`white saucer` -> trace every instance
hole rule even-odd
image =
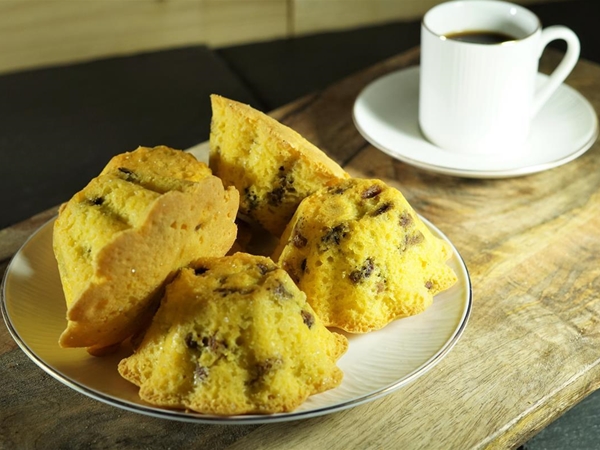
[[[517,155],[502,155],[484,156],[456,154],[437,147],[425,139],[420,130],[418,123],[419,68],[415,66],[379,78],[364,88],[355,101],[353,112],[354,123],[363,137],[374,146],[393,157],[411,165],[427,170],[450,175],[474,178],[500,178],[530,174],[559,166],[573,160],[590,148],[598,136],[598,119],[592,106],[580,93],[565,84],[561,85],[534,119],[528,140],[523,151]],[[548,76],[538,73],[538,83],[543,82]]]

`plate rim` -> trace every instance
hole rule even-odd
[[[379,150],[395,159],[421,169],[442,174],[459,177],[485,179],[496,179],[529,175],[552,169],[568,163],[582,155],[594,144],[600,134],[600,128],[598,116],[589,101],[577,90],[565,83],[560,86],[574,96],[591,111],[594,124],[589,139],[578,148],[559,158],[552,160],[523,166],[505,169],[489,169],[485,170],[451,167],[429,163],[401,154],[396,150],[380,143],[377,138],[368,133],[357,117],[357,109],[359,101],[364,97],[365,92],[376,84],[394,76],[410,75],[414,72],[419,73],[421,66],[417,64],[389,72],[371,81],[361,89],[353,104],[352,111],[352,121],[359,134],[370,144]],[[427,141],[420,130],[422,140]],[[548,76],[538,72],[537,76]],[[443,151],[443,149],[430,143],[436,148]]]
[[[27,357],[51,377],[77,392],[107,405],[120,408],[132,412],[152,417],[199,424],[246,425],[285,422],[321,416],[348,409],[383,397],[411,383],[434,367],[451,351],[462,336],[467,325],[472,311],[473,303],[472,283],[466,263],[456,247],[442,231],[427,219],[418,214],[419,218],[436,234],[450,245],[464,275],[466,296],[461,317],[450,339],[418,368],[396,381],[364,395],[327,406],[323,406],[313,409],[264,415],[257,414],[225,416],[204,414],[173,409],[162,408],[149,404],[145,405],[130,402],[86,386],[55,369],[33,350],[21,336],[11,321],[7,306],[6,287],[15,258],[55,221],[57,216],[51,218],[35,230],[26,240],[12,257],[7,266],[0,287],[0,310],[10,335]]]

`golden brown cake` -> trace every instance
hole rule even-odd
[[[67,327],[60,337],[60,345],[64,347],[87,347],[91,354],[99,354],[137,332],[155,310],[164,284],[181,267],[200,257],[225,255],[236,237],[235,219],[239,200],[238,192],[233,188],[224,189],[222,182],[210,174],[208,167],[187,153],[163,147],[153,149],[144,148],[112,158],[102,173],[60,208],[53,230],[53,247],[67,304]]]
[[[325,186],[335,184],[350,176],[323,152],[293,130],[265,114],[249,106],[215,95],[211,95],[212,115],[210,139],[210,166],[214,173],[221,178],[226,186],[234,185],[240,193],[240,211],[260,224],[267,230],[279,237],[301,200],[308,195]]]
[[[122,153],[111,158],[101,173],[102,174],[110,174],[118,172],[122,168],[126,168],[133,172],[141,171],[144,175],[146,184],[150,183],[153,177],[166,181],[173,179],[175,184],[180,180],[194,181],[196,182],[213,174],[208,166],[202,162],[198,161],[192,154],[170,148],[166,146],[157,146],[155,147],[139,147],[135,151]]]
[[[231,256],[204,259],[195,263],[194,268],[184,268],[167,288],[161,305],[136,352],[120,362],[118,369],[123,377],[140,387],[139,394],[144,401],[158,406],[190,410],[207,414],[224,415],[277,413],[296,409],[308,396],[336,387],[344,376],[335,363],[347,348],[348,342],[344,336],[327,330],[316,316],[303,294],[284,271],[276,266],[269,258],[238,253]]]
[[[334,187],[323,189],[305,199],[300,205],[283,235],[273,257],[291,276],[306,294],[311,305],[326,326],[338,327],[349,332],[365,332],[380,329],[394,319],[420,313],[430,306],[434,295],[452,286],[457,278],[446,262],[451,255],[451,249],[446,242],[434,236],[397,189],[389,187],[380,180],[350,179]]]

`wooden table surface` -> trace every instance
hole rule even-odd
[[[475,301],[470,321],[459,343],[437,366],[416,381],[384,398],[338,413],[301,421],[264,425],[222,426],[167,421],[122,410],[86,397],[61,384],[31,362],[12,339],[3,323],[0,327],[0,448],[153,448],[284,449],[510,448],[519,445],[600,386],[600,146],[598,142],[580,158],[559,168],[523,177],[492,180],[458,178],[426,172],[395,160],[366,143],[352,124],[351,111],[355,97],[366,84],[386,73],[419,63],[418,47],[339,82],[329,88],[274,111],[273,115],[321,147],[355,176],[380,178],[400,189],[416,210],[440,228],[456,246],[470,271]],[[31,233],[56,213],[56,208],[0,232],[0,270],[3,274],[11,257]],[[600,110],[600,65],[581,60],[567,81]],[[549,50],[542,56],[542,72],[552,69],[562,54]]]

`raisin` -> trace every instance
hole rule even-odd
[[[379,185],[375,184],[366,189],[360,196],[364,199],[368,199],[373,198],[380,194],[383,190],[383,188]]]
[[[357,270],[352,271],[349,276],[350,280],[354,283],[357,284],[364,280],[372,275],[375,266],[374,265],[372,258],[368,257],[365,261],[361,268]]]
[[[267,265],[268,264],[258,263],[257,266],[258,270],[260,271],[261,275],[265,275],[265,274],[274,270],[275,270],[275,267]]]
[[[406,234],[404,238],[404,241],[399,248],[401,252],[405,251],[408,247],[415,245],[417,245],[424,241],[424,237],[422,233],[418,230],[417,230],[412,234]]]
[[[256,365],[256,367],[257,373],[260,378],[270,371],[273,367],[273,361],[270,359],[268,359]]]
[[[416,245],[422,242],[423,242],[424,238],[423,234],[421,232],[417,230],[414,234],[410,235],[406,235],[405,240],[407,246],[412,245]]]
[[[202,343],[203,347],[207,348],[213,352],[217,352],[225,348],[227,348],[227,344],[223,341],[219,341],[214,334],[211,336],[204,336],[202,339]]]
[[[93,204],[91,205],[99,206],[103,204],[104,202],[104,198],[102,197],[95,197],[91,199],[88,199],[89,203]]]
[[[205,380],[208,376],[208,368],[203,366],[198,363],[197,362],[194,372],[194,381],[197,382],[201,382]]]
[[[194,269],[194,272],[196,276],[202,275],[208,271],[209,269],[205,267],[198,267]]]
[[[137,181],[137,175],[131,170],[124,167],[120,167],[119,166],[118,171],[125,175],[124,178],[127,181],[132,182]]]
[[[328,228],[326,232],[321,239],[322,242],[327,244],[330,243],[334,243],[337,245],[339,245],[342,239],[347,235],[349,230],[347,224],[339,224],[332,228]]]
[[[274,206],[278,206],[282,203],[285,192],[285,189],[281,186],[279,186],[272,190],[271,192],[267,193],[267,199],[270,205]]]
[[[134,173],[131,170],[124,167],[119,167],[118,170],[124,174],[128,175],[132,175]]]
[[[306,246],[307,244],[307,238],[303,236],[303,235],[299,233],[295,233],[292,239],[292,241],[293,245],[297,248],[302,248]]]
[[[266,375],[270,372],[278,368],[282,364],[282,360],[278,358],[268,358],[264,360],[256,363],[251,370],[251,379],[245,384],[251,385],[255,384],[263,380]]]
[[[363,276],[367,277],[370,276],[373,271],[374,267],[374,264],[372,258],[369,257],[365,262],[362,269],[365,275]]]
[[[303,310],[302,309],[301,314],[302,318],[305,325],[310,329],[311,329],[315,322],[315,318],[314,317],[310,312]]]
[[[184,339],[186,346],[191,349],[195,349],[198,348],[198,343],[194,338],[194,336],[192,332],[191,332],[187,334]]]
[[[244,187],[244,196],[246,201],[247,207],[249,211],[255,210],[259,205],[259,201],[257,195],[252,191],[250,187],[246,187],[245,189]]]
[[[377,216],[385,213],[393,208],[393,203],[391,202],[387,202],[382,205],[378,207],[374,212],[373,210],[372,216]]]
[[[287,192],[296,192],[296,190],[293,185],[294,185],[294,180],[292,176],[286,172],[285,166],[280,166],[278,170],[279,173],[277,174],[273,184],[276,186],[271,192],[267,193],[267,200],[271,206],[280,206]]]
[[[432,289],[433,285],[433,282],[430,280],[429,280],[425,282],[425,286],[428,290]]]
[[[399,222],[402,227],[406,229],[410,227],[411,226],[413,222],[413,218],[412,217],[407,211],[403,211],[402,213],[401,211]]]
[[[280,282],[274,287],[273,292],[277,297],[282,298],[287,298],[285,299],[293,298],[293,294],[289,292],[281,282]]]

